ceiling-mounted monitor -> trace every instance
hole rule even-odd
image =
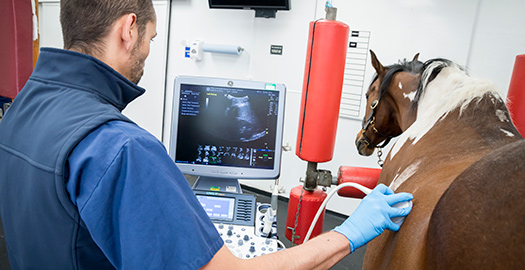
[[[209,7],[212,8],[235,9],[252,9],[256,11],[255,17],[275,18],[277,10],[290,10],[290,0],[209,0]]]

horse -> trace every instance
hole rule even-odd
[[[525,142],[512,123],[507,109],[495,86],[489,81],[470,77],[463,67],[447,59],[437,58],[422,62],[418,60],[419,53],[411,61],[405,60],[389,66],[383,66],[371,50],[371,63],[376,73],[366,94],[366,112],[361,130],[357,133],[356,146],[360,155],[371,156],[375,149],[381,150],[393,137],[398,137],[382,164],[382,169],[378,182],[387,185],[396,192],[408,192],[414,195],[413,208],[398,232],[386,231],[367,245],[363,269],[523,269],[525,263]]]

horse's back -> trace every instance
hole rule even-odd
[[[472,165],[457,177],[440,199],[432,215],[428,231],[425,269],[522,269],[525,264],[525,140],[520,140],[496,149]]]

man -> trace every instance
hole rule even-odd
[[[345,256],[381,233],[385,229],[398,230],[399,226],[393,223],[389,218],[408,215],[410,208],[397,209],[389,206],[413,198],[410,194],[395,194],[383,184],[377,187],[342,225],[300,246],[248,260],[237,259],[227,248],[181,174],[159,141],[121,114],[126,105],[145,91],[137,85],[142,75],[145,60],[149,53],[149,43],[156,35],[156,18],[151,0],[61,0],[61,17],[65,50],[43,48],[34,72],[0,124],[0,208],[10,263],[13,269],[253,269],[328,268]]]

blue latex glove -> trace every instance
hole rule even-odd
[[[393,190],[382,184],[378,184],[371,193],[364,198],[356,210],[339,226],[333,229],[333,230],[342,234],[349,240],[351,248],[351,253],[371,240],[378,236],[386,229],[393,231],[399,231],[400,225],[394,223],[390,218],[405,216],[409,214],[412,208],[411,206],[398,209],[391,206],[401,202],[412,200],[413,196],[408,193],[400,193],[394,194]]]

